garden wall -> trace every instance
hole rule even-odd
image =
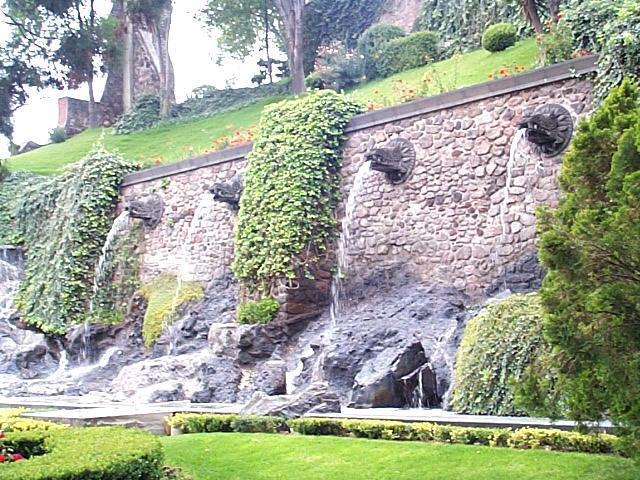
[[[345,246],[348,280],[359,279],[375,271],[402,268],[423,282],[454,286],[477,299],[503,282],[516,289],[534,286],[540,277],[536,261],[535,210],[538,205],[555,203],[558,196],[557,179],[561,158],[541,158],[523,139],[513,165],[508,169],[510,145],[515,134],[517,121],[537,107],[551,102],[566,106],[576,119],[591,112],[591,80],[575,76],[595,71],[595,60],[590,57],[496,81],[358,116],[349,124],[344,154],[342,197],[337,216],[341,219],[357,173],[365,161],[365,153],[397,137],[411,140],[416,151],[416,163],[411,177],[403,184],[391,185],[379,171],[361,172],[362,182],[349,223],[350,239]],[[175,272],[185,279],[207,281],[229,272],[233,251],[233,214],[226,205],[214,202],[207,190],[213,183],[226,180],[244,169],[249,145],[139,172],[128,176],[122,189],[126,200],[153,191],[164,198],[165,210],[161,223],[146,234],[146,249],[143,260],[143,278],[148,279],[164,271]],[[510,187],[506,201],[504,187],[510,177]]]

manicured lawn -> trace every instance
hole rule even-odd
[[[196,434],[162,438],[168,463],[182,468],[196,480],[267,479],[290,480],[382,480],[386,479],[431,480],[631,480],[640,478],[640,467],[631,460],[599,455],[517,450],[498,448],[355,439],[347,438],[284,435],[220,433],[216,434]]]
[[[101,138],[108,149],[117,149],[125,157],[143,164],[168,163],[192,157],[210,150],[215,140],[231,133],[237,129],[243,129],[258,123],[261,112],[265,105],[281,99],[283,97],[273,97],[240,109],[204,119],[158,127],[134,134],[117,136],[113,135],[111,129],[95,129],[84,132],[60,144],[52,145],[10,159],[8,165],[11,170],[25,170],[47,175],[58,174],[66,164],[75,162],[84,156],[95,142]],[[433,75],[429,95],[486,81],[489,73],[496,72],[502,67],[520,65],[529,69],[535,64],[537,49],[534,41],[530,39],[521,42],[503,52],[492,53],[482,50],[472,52],[428,66],[404,72],[388,78],[362,84],[351,92],[353,97],[365,103],[373,103],[376,107],[389,106],[400,102],[400,93],[395,81],[403,80],[406,87],[418,87],[427,72]]]

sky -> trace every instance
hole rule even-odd
[[[240,61],[226,58],[220,67],[216,61],[220,53],[216,45],[215,32],[209,31],[194,18],[195,13],[204,6],[207,0],[175,0],[173,13],[169,48],[175,72],[175,83],[176,100],[181,103],[193,89],[202,85],[212,85],[218,88],[223,88],[228,85],[235,87],[251,86],[250,78],[257,73],[257,57]],[[66,96],[88,100],[88,89],[84,86],[76,90],[67,90],[61,91],[50,89],[32,93],[27,104],[14,114],[14,140],[19,146],[30,140],[42,144],[49,143],[49,131],[57,125],[57,99]],[[111,1],[99,0],[95,3],[102,14],[108,13],[111,7]],[[8,142],[0,135],[0,158],[8,156]],[[101,78],[95,83],[96,99],[102,95],[105,79]],[[0,23],[0,40],[8,36],[8,28],[4,23]]]

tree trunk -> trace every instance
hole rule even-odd
[[[560,5],[562,2],[562,0],[547,0],[547,4],[549,9],[550,17],[553,21],[557,20],[560,9]]]
[[[169,36],[171,23],[172,9],[172,1],[166,1],[166,6],[163,10],[158,23],[158,48],[160,60],[160,74],[161,78],[160,82],[161,98],[161,118],[167,118],[170,114],[171,106],[175,99],[175,95],[174,91],[175,85],[174,71],[169,52]]]
[[[536,0],[520,0],[521,6],[525,17],[537,33],[543,33],[543,28],[542,23],[538,14],[536,7]]]
[[[94,77],[92,73],[88,76],[89,101],[88,109],[89,121],[89,127],[94,128],[98,127],[98,118],[96,105],[94,91]]]
[[[293,93],[298,94],[306,90],[305,84],[303,62],[303,34],[304,18],[305,0],[274,0],[281,16],[284,27],[284,34],[287,47],[288,62],[290,70],[292,87]]]

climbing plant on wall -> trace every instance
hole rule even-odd
[[[310,72],[313,68],[317,50],[322,45],[328,45],[333,41],[339,41],[349,49],[355,48],[359,36],[374,23],[381,13],[386,0],[312,0],[305,9],[304,54],[305,71]]]
[[[421,13],[414,25],[414,30],[425,30],[438,32],[441,39],[441,46],[447,54],[456,51],[463,51],[480,48],[482,35],[484,31],[489,25],[500,22],[509,22],[515,24],[521,33],[527,31],[527,25],[521,14],[518,0],[423,0]]]
[[[91,294],[94,269],[103,243],[112,223],[114,210],[118,199],[118,189],[125,175],[134,170],[134,165],[115,154],[110,153],[98,145],[86,157],[71,167],[62,176],[49,179],[27,189],[17,208],[16,221],[27,248],[27,268],[16,301],[24,320],[46,332],[61,333],[71,324],[83,321],[87,313],[89,298]]]
[[[263,112],[244,179],[244,191],[240,203],[235,239],[234,272],[250,291],[268,292],[278,280],[294,277],[304,270],[305,262],[324,249],[325,243],[335,225],[334,210],[338,200],[341,162],[341,148],[344,137],[344,129],[352,116],[362,109],[334,91],[319,91],[300,99],[281,102],[267,107]]]
[[[25,190],[38,184],[44,178],[30,173],[23,172],[7,173],[4,178],[0,178],[0,245],[17,245],[22,243],[21,235],[18,227],[15,221],[16,210],[20,200],[24,194]]]

